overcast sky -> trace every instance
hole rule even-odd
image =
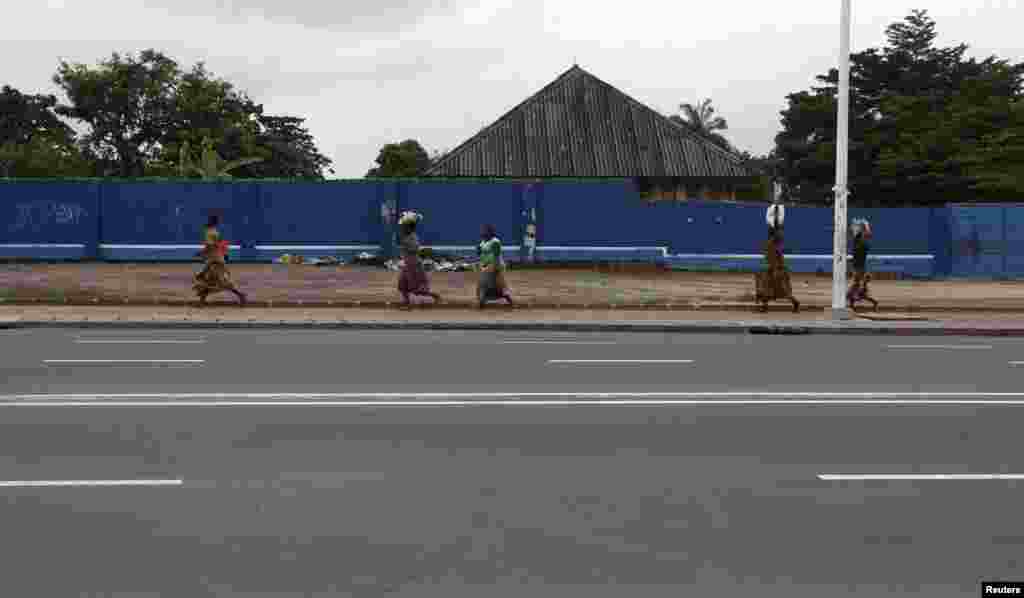
[[[150,46],[163,51],[186,69],[201,59],[215,75],[231,81],[272,113],[302,116],[340,178],[362,178],[384,143],[418,138],[428,151],[452,149],[576,63],[638,100],[665,113],[675,112],[679,103],[709,96],[730,125],[726,136],[739,148],[762,154],[771,148],[786,94],[812,86],[814,76],[837,64],[840,0],[715,0],[708,2],[560,0],[6,0],[17,5],[16,17],[0,22],[1,81],[28,93],[57,93],[50,80],[61,59],[94,65],[114,51],[137,52]],[[916,8],[926,8],[938,24],[941,44],[969,43],[972,55],[1024,60],[1021,0],[853,0],[853,52],[884,43],[884,28]]]

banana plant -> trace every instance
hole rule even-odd
[[[209,138],[204,138],[200,160],[198,164],[192,162],[190,146],[187,140],[182,144],[179,165],[179,174],[186,176],[193,174],[197,174],[204,179],[232,178],[230,171],[248,165],[262,162],[264,158],[252,157],[229,161],[224,160],[215,150],[213,141]]]

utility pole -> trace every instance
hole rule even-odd
[[[841,22],[839,64],[837,138],[836,163],[836,184],[834,188],[834,220],[833,285],[831,314],[833,319],[845,320],[850,318],[846,297],[847,248],[848,148],[849,101],[850,97],[849,79],[851,0],[841,0]]]

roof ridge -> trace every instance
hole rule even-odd
[[[722,159],[747,172],[741,157],[733,152],[721,147],[684,126],[676,123],[653,108],[576,64],[572,66],[542,88],[514,106],[488,125],[445,154],[443,158],[428,168],[424,175],[431,175],[442,172],[444,168],[460,154],[476,144],[482,142],[485,135],[507,121],[526,107],[536,102],[552,89],[578,77],[588,78],[597,84],[606,88],[630,105],[654,116],[655,123],[662,123],[667,126],[667,131],[695,144],[700,148],[706,151],[709,158],[713,156]]]
[[[584,69],[575,64],[545,85],[539,90],[508,110],[491,123],[445,154],[443,158],[429,168],[426,173],[440,169],[445,163],[454,158],[458,152],[478,140],[482,134],[494,128],[526,106],[538,100],[540,96],[558,84],[568,79],[570,75],[578,74],[589,75]]]
[[[742,162],[737,155],[713,143],[707,139],[702,137],[691,130],[674,122],[669,118],[642,102],[634,98],[620,89],[598,77],[586,71],[582,71],[598,82],[608,87],[615,92],[623,96],[628,100],[644,109],[653,113],[663,122],[667,122],[672,127],[681,132],[689,138],[720,153],[732,159],[738,164]]]

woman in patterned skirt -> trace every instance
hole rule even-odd
[[[399,220],[400,230],[400,243],[401,269],[398,284],[398,289],[402,297],[402,308],[411,306],[410,295],[423,296],[430,296],[436,303],[441,300],[440,295],[431,291],[427,275],[420,260],[420,248],[416,230],[417,225],[423,216],[414,212],[404,212]]]
[[[481,238],[482,240],[478,247],[478,254],[480,258],[481,269],[480,280],[478,284],[478,295],[479,305],[482,309],[486,302],[504,298],[509,304],[513,303],[504,275],[505,266],[502,255],[502,246],[494,225],[488,224],[483,227]]]
[[[770,301],[788,299],[793,303],[793,312],[798,312],[800,304],[793,295],[790,275],[785,265],[782,249],[782,206],[773,206],[769,210],[769,235],[763,246],[763,250],[768,266],[766,271],[755,273],[755,293],[756,301],[761,304],[761,311],[767,311],[767,306]]]
[[[209,295],[225,291],[229,291],[238,297],[240,305],[244,306],[248,298],[234,284],[226,267],[225,257],[228,249],[228,243],[222,239],[218,230],[219,218],[215,215],[211,215],[204,230],[203,247],[199,255],[205,259],[205,267],[194,278],[193,290],[199,297],[200,305],[205,305]]]
[[[853,222],[854,242],[854,247],[852,265],[853,280],[847,294],[848,307],[853,309],[859,300],[867,300],[873,304],[873,309],[877,312],[878,302],[870,294],[869,290],[870,274],[866,269],[866,260],[870,247],[868,243],[872,235],[870,224],[866,220],[860,219]]]

